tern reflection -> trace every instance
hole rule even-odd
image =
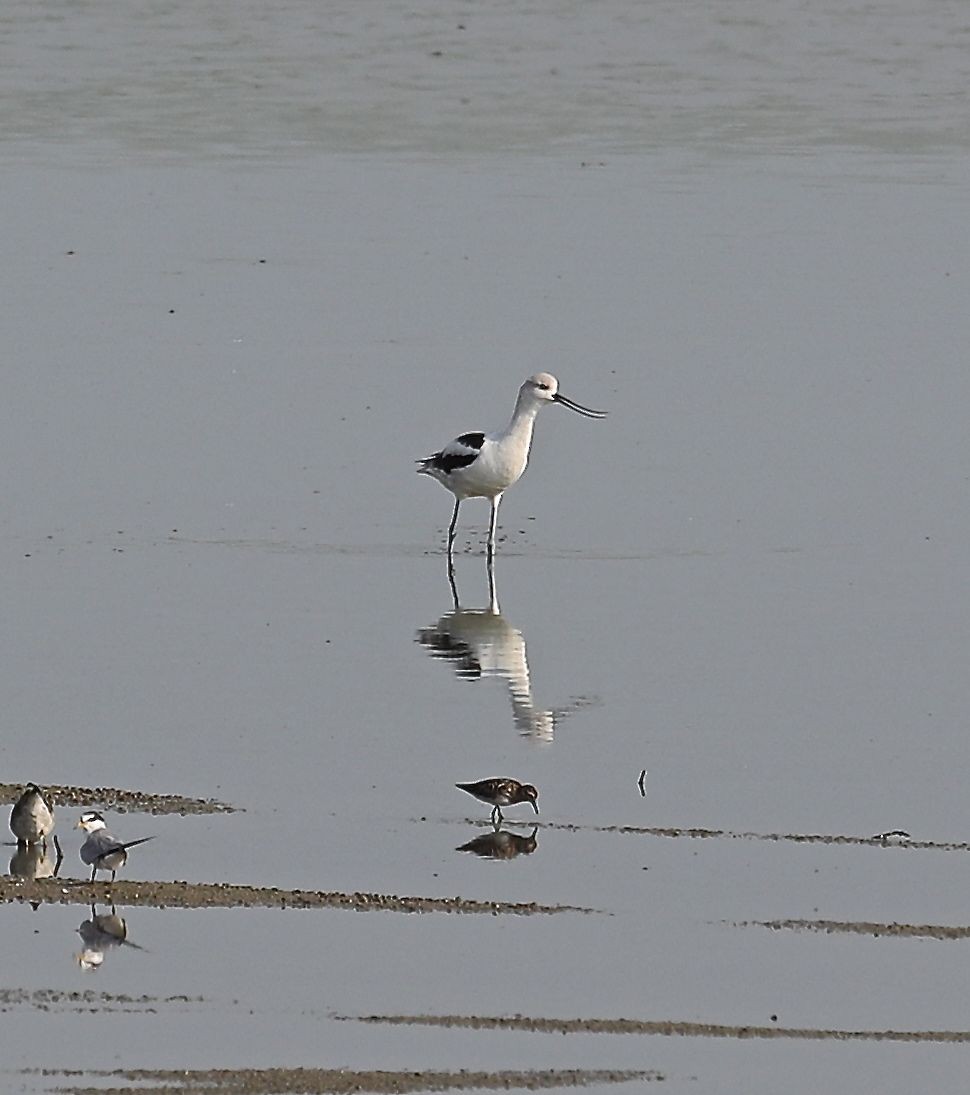
[[[532,854],[537,848],[537,827],[533,827],[531,835],[525,836],[501,829],[481,835],[456,848],[457,851],[472,853],[483,858],[509,860],[521,854]]]
[[[90,918],[83,921],[77,930],[83,944],[83,949],[74,956],[82,971],[90,971],[99,970],[110,950],[123,946],[138,950],[142,948],[128,940],[127,921],[116,913],[116,908],[112,904],[110,913],[97,914],[96,905],[92,905]]]
[[[507,686],[515,725],[521,734],[542,742],[553,742],[556,727],[563,718],[582,705],[580,700],[563,708],[540,709],[534,703],[525,638],[503,615],[499,606],[493,566],[488,565],[489,603],[487,607],[471,609],[461,607],[453,573],[448,573],[454,609],[440,618],[437,624],[417,630],[416,640],[427,649],[431,657],[451,662],[458,677],[469,681],[491,677],[503,680]]]

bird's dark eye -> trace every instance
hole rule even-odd
[[[548,390],[550,386],[546,383],[539,383],[538,387],[542,390]]]

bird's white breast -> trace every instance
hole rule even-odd
[[[460,484],[465,495],[471,497],[478,496],[491,497],[503,491],[519,479],[527,466],[528,446],[511,444],[507,440],[501,444],[487,437],[479,455],[472,464],[453,473],[453,479]]]

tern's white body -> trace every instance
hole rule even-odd
[[[127,852],[123,844],[117,840],[106,828],[89,834],[80,851],[82,861],[96,870],[110,870],[114,873],[126,862]]]
[[[98,870],[111,871],[113,882],[117,871],[126,863],[129,849],[154,838],[149,837],[127,842],[120,842],[107,829],[103,817],[95,811],[88,811],[82,815],[76,826],[88,834],[79,854],[82,861],[92,868],[91,880],[93,881]]]
[[[545,403],[557,402],[588,417],[603,418],[606,412],[595,411],[578,404],[559,394],[557,378],[547,373],[538,373],[524,382],[520,389],[511,420],[505,430],[491,433],[473,432],[462,434],[447,444],[443,449],[420,461],[419,473],[431,476],[453,493],[456,500],[449,532],[448,549],[451,556],[460,502],[468,498],[483,497],[492,500],[487,554],[493,555],[498,508],[504,491],[519,479],[527,467],[537,412]]]

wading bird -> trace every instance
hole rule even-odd
[[[489,559],[494,553],[498,508],[505,490],[520,478],[527,466],[536,416],[543,404],[557,403],[590,418],[603,419],[607,412],[594,410],[574,402],[559,393],[558,379],[547,373],[537,373],[522,384],[509,425],[502,431],[493,433],[471,432],[460,435],[442,449],[419,461],[418,473],[432,476],[455,495],[455,504],[448,535],[448,555],[451,560],[460,505],[466,498],[481,497],[490,499],[491,510],[487,550]]]
[[[523,784],[512,778],[490,778],[470,783],[457,783],[456,787],[466,792],[483,802],[492,806],[491,820],[496,826],[502,821],[503,817],[501,808],[529,801],[538,816],[539,810],[537,803],[538,793],[536,787],[530,784]]]
[[[83,830],[88,835],[80,850],[80,859],[92,868],[91,881],[94,881],[97,870],[111,871],[111,881],[114,882],[117,870],[125,864],[128,856],[128,849],[155,838],[151,836],[127,842],[119,842],[107,829],[103,816],[95,811],[87,811],[82,814],[75,827]]]
[[[33,783],[28,783],[24,791],[14,804],[10,816],[10,828],[20,845],[42,844],[46,848],[46,838],[52,833],[55,823],[52,803],[39,786]]]

